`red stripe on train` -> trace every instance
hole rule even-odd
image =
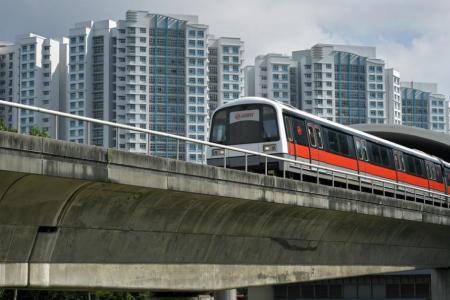
[[[429,180],[429,184],[430,188],[431,189],[441,192],[445,193],[444,185],[445,184],[441,183],[431,180]]]
[[[420,177],[411,175],[401,172],[397,172],[398,176],[398,180],[401,182],[410,184],[418,186],[429,189],[428,180]]]
[[[392,180],[397,181],[397,176],[396,171],[386,168],[375,165],[367,162],[361,161],[359,161],[359,167],[361,172],[369,173],[370,174],[380,177]]]
[[[288,143],[288,154],[291,155],[295,156],[296,155],[299,157],[306,158],[310,158],[309,148],[308,146],[300,145],[292,143]]]
[[[349,158],[339,155],[334,154],[323,150],[318,150],[318,160],[325,163],[330,164],[341,167],[357,171],[358,169],[357,161],[354,159]]]

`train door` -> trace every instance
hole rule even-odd
[[[283,115],[284,122],[285,126],[288,153],[291,158],[295,160],[297,159],[296,146],[295,140],[293,136],[292,123],[292,119],[291,117],[287,115]]]
[[[308,122],[307,125],[308,135],[310,146],[310,153],[311,163],[314,164],[319,164],[319,153],[322,148],[323,150],[323,142],[321,128],[320,126],[311,122]]]
[[[446,184],[446,192],[449,196],[450,194],[450,167],[445,166],[444,171],[445,172],[444,176]]]
[[[360,174],[365,174],[366,172],[366,163],[368,160],[367,145],[365,140],[358,137],[354,137],[355,143],[356,152],[358,160],[358,169]]]
[[[286,134],[288,146],[288,154],[295,157],[292,159],[300,160],[310,163],[310,154],[308,141],[305,123],[305,120],[294,116],[284,115],[284,118],[286,130]]]

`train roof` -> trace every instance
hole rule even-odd
[[[296,108],[291,105],[282,103],[278,101],[260,97],[243,97],[232,101],[218,108],[216,111],[222,108],[249,103],[255,103],[266,104],[274,106],[291,112],[314,120],[326,125],[336,128],[338,128],[346,132],[362,137],[368,138],[378,143],[383,144],[402,151],[403,152],[415,155],[422,158],[433,161],[440,164],[441,160],[437,158],[419,150],[411,149],[406,147],[389,141],[364,132],[317,116],[310,113],[305,112]],[[449,163],[445,162],[449,167],[450,167]]]

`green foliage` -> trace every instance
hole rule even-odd
[[[48,133],[43,130],[39,128],[33,127],[31,127],[29,131],[29,135],[35,136],[48,138]]]
[[[0,118],[0,131],[16,132],[17,132],[17,130],[12,128],[7,127],[7,126],[2,118],[1,120]]]

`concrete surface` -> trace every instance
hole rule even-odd
[[[447,209],[284,179],[116,151],[108,151],[96,147],[0,132],[0,266],[0,287],[58,288],[205,291],[363,275],[423,268],[448,267],[450,260],[450,214]]]
[[[257,287],[249,287],[247,291],[247,294],[248,300],[273,300],[274,298],[274,291],[273,286],[259,286]]]
[[[431,280],[431,285],[432,299],[435,300],[446,300],[450,299],[450,269],[448,268],[440,268],[432,271]]]
[[[450,135],[421,128],[399,125],[373,124],[354,124],[356,125],[351,125],[351,127],[399,144],[413,149],[417,149],[436,156],[450,162]]]

